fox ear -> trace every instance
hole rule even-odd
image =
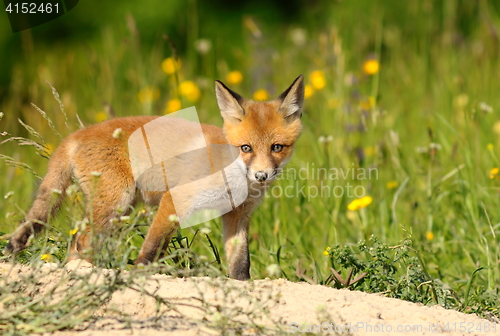
[[[303,76],[299,75],[294,81],[291,86],[280,95],[278,99],[282,102],[279,108],[279,112],[282,114],[285,119],[290,120],[301,117],[304,98],[304,89]]]
[[[217,102],[222,116],[225,121],[237,122],[242,120],[245,114],[245,112],[241,105],[243,104],[244,100],[242,96],[231,90],[227,87],[220,81],[216,80],[215,82]]]

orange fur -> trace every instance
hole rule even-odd
[[[29,237],[42,229],[50,215],[55,214],[73,177],[78,182],[87,200],[87,212],[92,218],[93,226],[77,234],[71,250],[70,258],[85,256],[91,260],[93,248],[97,248],[97,237],[106,234],[111,228],[112,219],[126,212],[137,200],[138,195],[148,204],[160,206],[141,249],[137,263],[148,263],[156,259],[163,251],[178,227],[178,222],[168,220],[176,211],[169,191],[159,192],[137,191],[128,155],[127,139],[136,130],[158,117],[141,116],[113,119],[78,131],[65,138],[49,161],[48,172],[41,184],[36,198],[29,212],[10,240],[7,250],[16,252],[26,247]],[[230,90],[221,83],[216,81],[216,94],[224,121],[224,129],[209,125],[201,125],[207,144],[229,144],[242,148],[240,158],[246,172],[249,185],[249,195],[246,201],[223,217],[225,247],[230,277],[248,280],[250,264],[248,249],[248,227],[251,214],[260,201],[267,187],[290,157],[301,130],[300,116],[303,99],[303,79],[301,75],[279,98],[270,102],[255,102],[247,100]],[[113,138],[113,132],[119,128],[123,129],[121,137]],[[53,202],[54,188],[62,192]],[[242,146],[250,146],[251,152],[244,151]],[[93,177],[93,172],[102,173],[99,178]]]

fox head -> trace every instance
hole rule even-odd
[[[239,162],[246,171],[247,179],[253,182],[265,184],[274,180],[282,168],[290,159],[293,151],[293,147],[301,132],[301,119],[304,94],[303,76],[301,74],[278,98],[267,102],[257,102],[246,99],[229,89],[221,81],[216,81],[216,95],[218,103],[224,122],[223,130],[229,144],[238,147],[240,153]]]

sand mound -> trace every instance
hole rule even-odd
[[[216,335],[229,318],[240,322],[240,332],[244,334],[256,334],[255,325],[268,326],[270,332],[303,334],[307,331],[323,334],[349,333],[355,335],[375,334],[380,335],[399,333],[426,335],[446,334],[451,335],[500,335],[500,324],[437,306],[425,306],[378,295],[346,290],[339,290],[323,286],[304,283],[293,283],[282,279],[242,282],[229,279],[200,277],[176,278],[164,275],[153,275],[132,279],[136,286],[121,289],[115,292],[98,315],[105,317],[90,324],[78,326],[76,330],[56,332],[57,336],[106,335]],[[113,274],[112,270],[97,269],[82,261],[73,261],[62,269],[53,264],[48,264],[38,270],[39,278],[37,285],[40,293],[58,281],[58,277],[74,272],[81,274],[92,274],[96,283]],[[20,265],[0,264],[1,275],[16,279],[34,271],[28,267]],[[176,303],[170,307],[158,304],[160,300]],[[113,311],[128,315],[128,319]],[[207,321],[213,326],[207,327]]]

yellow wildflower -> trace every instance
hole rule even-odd
[[[433,232],[429,231],[427,231],[426,234],[426,239],[430,241],[432,241],[434,239],[434,235]]]
[[[171,57],[164,59],[161,65],[162,69],[165,73],[170,75],[175,73],[180,67],[181,66],[181,62],[179,58],[176,63],[172,57]]]
[[[181,101],[178,99],[174,98],[174,99],[169,100],[166,105],[165,114],[167,114],[178,111],[181,109]]]
[[[21,168],[17,167],[16,167],[14,171],[15,175],[15,176],[19,176],[23,174],[23,170]]]
[[[490,179],[492,179],[498,176],[498,175],[500,171],[500,169],[498,168],[494,168],[490,170]]]
[[[487,146],[487,149],[491,151],[494,149],[494,145],[491,143],[490,142]]]
[[[372,203],[372,197],[368,196],[364,196],[364,197],[357,199],[353,200],[348,206],[348,210],[355,211],[366,207]]]
[[[366,74],[368,75],[372,75],[376,74],[379,70],[380,66],[379,62],[375,59],[370,59],[366,61],[365,61],[363,65],[363,69]]]
[[[150,103],[153,101],[158,99],[160,95],[159,89],[155,87],[149,86],[147,86],[139,91],[138,96],[138,100],[142,103]]]
[[[390,181],[386,183],[387,190],[388,189],[394,189],[398,187],[398,182],[396,181]]]
[[[306,86],[305,84],[304,93],[304,98],[307,99],[311,97],[314,93],[314,90],[312,86],[308,84]]]
[[[375,98],[370,96],[368,99],[362,100],[360,103],[360,105],[361,109],[366,110],[371,110],[375,105]]]
[[[331,248],[329,247],[327,247],[323,252],[324,255],[327,256],[329,255],[329,252]]]
[[[264,89],[260,89],[253,93],[253,99],[256,101],[265,101],[269,99],[269,93]]]
[[[49,262],[51,258],[51,255],[49,254],[43,254],[42,256],[41,254],[41,259],[47,262]]]
[[[500,134],[500,121],[498,121],[494,123],[493,126],[493,130],[496,134]]]
[[[75,235],[78,231],[78,228],[75,228],[69,231],[70,236],[71,235]]]
[[[236,85],[240,84],[243,80],[243,76],[241,72],[236,70],[235,71],[231,71],[226,77],[226,81],[229,83],[227,84]]]
[[[95,119],[96,123],[99,123],[108,119],[108,114],[104,111],[100,111],[95,115]]]
[[[314,88],[314,89],[319,90],[323,89],[326,85],[326,81],[324,73],[320,70],[316,70],[316,71],[311,72],[310,76],[310,80],[312,85]]]
[[[377,150],[376,146],[372,146],[364,148],[364,154],[368,157],[370,157],[374,155],[377,151]]]
[[[54,145],[50,143],[46,143],[46,146],[48,150],[49,154],[52,154],[54,150]]]
[[[179,88],[179,93],[190,101],[193,102],[197,102],[200,97],[201,93],[197,85],[192,81],[187,80],[180,83]]]

